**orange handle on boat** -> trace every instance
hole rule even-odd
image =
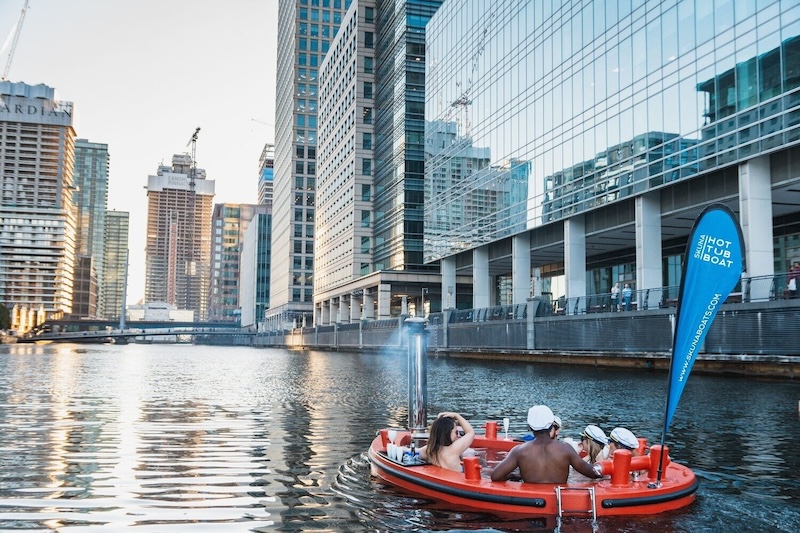
[[[642,456],[646,455],[647,447],[647,439],[643,437],[638,437],[637,439],[639,444],[636,451],[638,456]]]
[[[611,482],[612,486],[623,486],[629,484],[629,476],[631,468],[631,464],[632,454],[630,450],[620,449],[615,451],[612,459],[613,463],[613,470],[611,474]]]
[[[497,421],[487,421],[485,424],[485,437],[488,439],[497,439]]]
[[[661,455],[662,445],[656,444],[651,446],[649,455],[650,461],[648,472],[648,477],[651,479],[656,479]],[[669,450],[668,446],[663,446],[663,454],[662,473],[665,471],[670,462],[669,455]]]
[[[481,480],[481,467],[479,458],[475,456],[471,456],[469,457],[465,457],[462,459],[464,471],[465,479],[470,480]]]

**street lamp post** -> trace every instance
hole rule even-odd
[[[423,287],[421,290],[421,303],[419,316],[424,317],[425,315],[424,307],[425,301],[425,294],[428,293],[428,288]]]

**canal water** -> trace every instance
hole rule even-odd
[[[526,520],[455,510],[396,490],[371,478],[365,450],[379,428],[405,426],[407,415],[407,358],[397,354],[376,355],[179,345],[7,345],[0,347],[0,531],[102,531],[173,532],[284,531],[291,532],[444,531],[593,531],[585,519]],[[701,479],[697,502],[684,510],[650,517],[598,520],[596,532],[800,531],[800,423],[799,419],[800,383],[741,377],[700,376],[692,375],[679,405],[668,440],[673,460],[690,465]],[[665,373],[431,358],[428,364],[429,416],[443,410],[458,410],[479,427],[486,420],[511,419],[511,435],[523,435],[529,405],[545,402],[564,420],[563,436],[577,437],[585,424],[594,423],[608,431],[621,424],[653,442],[660,437],[666,388]]]

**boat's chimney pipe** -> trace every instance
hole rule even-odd
[[[420,317],[413,317],[405,320],[408,337],[408,382],[409,386],[408,395],[408,427],[413,436],[427,433],[427,367],[425,319]]]

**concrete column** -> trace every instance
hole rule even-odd
[[[530,235],[527,231],[512,237],[512,277],[513,305],[525,304],[531,295],[531,264]]]
[[[534,323],[535,313],[539,302],[533,299],[528,299],[527,303],[527,312],[526,329],[527,335],[526,348],[529,350],[535,350],[535,330]]]
[[[769,155],[765,155],[748,161],[739,165],[740,221],[745,243],[746,257],[746,275],[749,277],[774,276],[771,175]],[[753,282],[750,288],[751,301],[769,299],[771,280]]]
[[[567,302],[567,314],[573,313],[575,309],[575,298],[580,298],[578,305],[578,313],[585,311],[586,281],[586,243],[584,215],[578,215],[567,219],[564,223],[565,278]]]
[[[456,308],[456,265],[455,256],[450,256],[440,260],[441,273],[442,277],[442,288],[441,292],[443,300],[443,309],[451,309]]]
[[[406,316],[409,314],[408,309],[408,296],[406,295],[402,295],[401,298],[401,314],[402,316]]]
[[[636,286],[639,309],[648,308],[646,309],[657,308],[661,299],[661,288],[663,284],[660,191],[654,191],[635,198],[636,250]]]
[[[370,320],[374,319],[375,314],[374,309],[375,302],[373,294],[368,294],[365,288],[363,299],[362,320]]]
[[[489,269],[488,246],[481,246],[473,250],[473,308],[477,309],[490,307],[490,282]]]
[[[322,303],[321,321],[319,325],[328,325],[330,322],[330,307],[331,303],[329,300]]]
[[[380,284],[378,291],[378,319],[385,319],[391,317],[391,284]]]
[[[334,324],[339,322],[340,318],[339,313],[339,302],[335,299],[331,299],[330,322]]]
[[[339,322],[344,323],[350,323],[350,306],[351,302],[349,298],[343,295],[340,299],[340,306],[339,310],[340,316]]]
[[[354,294],[351,294],[350,301],[350,322],[357,322],[361,315],[361,300],[362,298]]]

